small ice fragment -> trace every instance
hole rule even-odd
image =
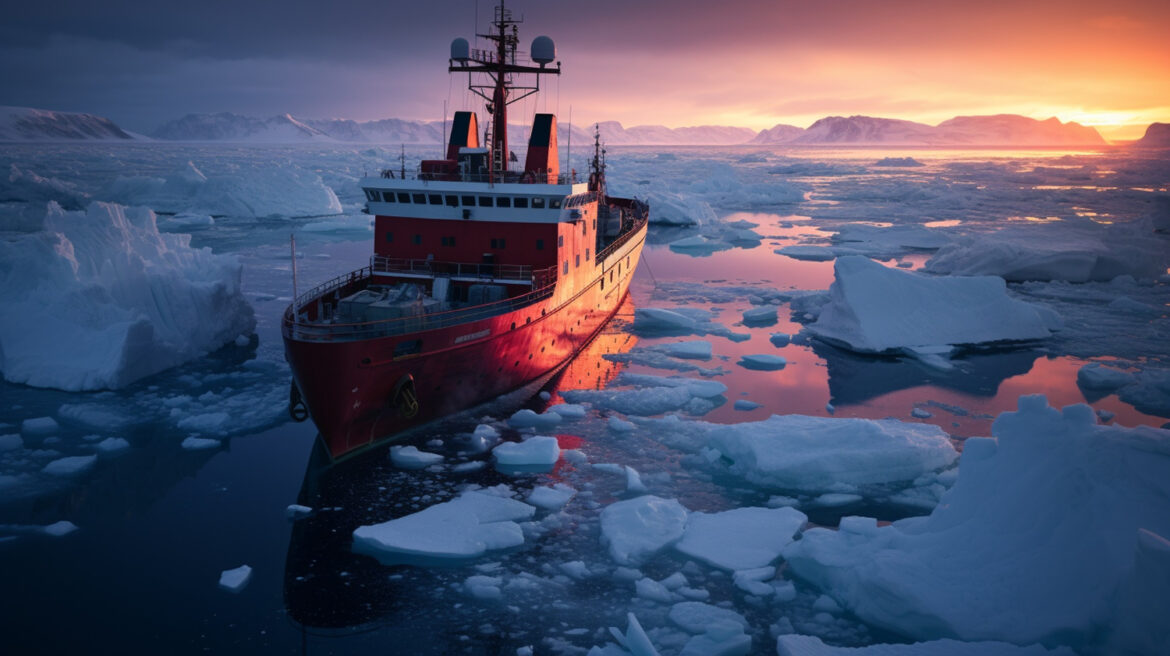
[[[69,476],[79,474],[92,468],[96,461],[97,455],[87,455],[85,456],[69,456],[56,459],[45,465],[42,471],[51,475]]]
[[[5,435],[0,435],[0,452],[16,450],[23,447],[23,440],[20,434],[7,434]]]
[[[461,463],[453,466],[451,469],[454,473],[467,473],[477,471],[486,466],[486,461],[468,461],[470,462]]]
[[[622,565],[637,565],[661,549],[677,541],[683,535],[687,521],[687,510],[676,500],[647,495],[614,503],[601,510],[601,538],[615,561]]]
[[[842,609],[836,601],[827,595],[821,594],[815,601],[813,605],[813,610],[830,613],[831,614],[839,614]]]
[[[739,399],[734,402],[733,407],[735,410],[742,411],[750,411],[762,407],[762,404],[744,399]]]
[[[1101,421],[1106,423],[1110,421],[1115,417],[1115,413],[1111,411],[1101,408],[1102,409],[1097,409],[1096,413],[1098,417]]]
[[[615,627],[610,627],[610,632],[622,647],[633,656],[661,656],[658,652],[633,613],[631,611],[628,615],[628,626],[625,635]]]
[[[394,465],[402,469],[408,469],[413,470],[425,468],[429,466],[443,462],[443,455],[421,451],[416,447],[412,445],[410,446],[393,446],[390,450],[390,457]]]
[[[778,332],[770,334],[770,341],[775,347],[781,348],[788,345],[791,341],[791,335],[786,333]]]
[[[554,405],[548,408],[547,412],[555,413],[565,419],[578,419],[583,418],[586,414],[586,410],[582,405],[564,403],[562,404]]]
[[[610,416],[607,423],[610,430],[620,433],[630,432],[636,429],[636,425],[631,422],[621,419],[615,416]]]
[[[551,399],[551,394],[547,391],[541,391],[538,396],[541,400],[545,400],[546,401],[550,399]]]
[[[201,450],[218,448],[222,444],[219,440],[208,438],[202,438],[191,436],[184,439],[181,444],[181,447],[188,450]]]
[[[825,409],[829,414],[834,414],[835,412],[835,406],[830,402],[825,404]]]
[[[788,507],[773,509],[748,507],[713,513],[694,512],[690,514],[684,534],[674,547],[681,553],[716,567],[731,571],[765,567],[778,558],[782,549],[790,543],[808,519],[803,513]]]
[[[50,435],[56,433],[59,428],[58,423],[51,417],[43,417],[27,419],[22,422],[21,432],[25,435]]]
[[[531,491],[526,500],[531,505],[548,510],[561,510],[576,493],[575,489],[567,485],[559,483],[552,487],[542,486],[536,487]]]
[[[60,537],[78,530],[78,527],[70,521],[63,520],[44,526],[41,530],[46,534],[55,537]]]
[[[781,369],[786,366],[786,359],[781,356],[770,354],[747,354],[742,356],[738,364],[743,367],[748,369],[768,371]]]
[[[634,468],[627,465],[625,466],[626,482],[626,494],[645,494],[648,490],[642,481],[640,475]]]
[[[664,346],[665,353],[670,356],[685,359],[709,360],[712,356],[712,345],[710,341],[694,340],[668,344]]]
[[[746,324],[768,324],[775,323],[778,316],[775,306],[765,306],[748,309],[743,312],[743,322]]]
[[[478,599],[488,600],[491,599],[500,599],[503,595],[500,587],[502,584],[502,578],[482,575],[473,575],[464,581],[464,588],[470,595]]]
[[[109,437],[99,442],[94,445],[95,449],[104,453],[111,453],[127,449],[130,445],[128,441],[123,438]]]
[[[561,415],[551,412],[547,412],[539,414],[530,409],[521,409],[515,413],[507,420],[509,425],[515,428],[521,428],[532,427],[540,429],[548,429],[560,423],[564,419]]]
[[[478,424],[473,431],[473,436],[486,439],[491,439],[499,437],[499,432],[493,426],[486,424]]]
[[[516,656],[534,656],[534,651],[532,645],[526,645],[517,648],[516,652]]]
[[[580,580],[589,577],[591,573],[583,561],[576,560],[559,564],[559,569],[571,578]]]
[[[247,335],[241,334],[236,337],[234,341],[235,345],[241,347],[245,347],[249,345],[251,341]]]
[[[560,457],[560,449],[556,438],[547,436],[534,436],[522,442],[504,442],[494,448],[492,454],[498,465],[509,467],[524,467],[535,466],[552,467]]]
[[[635,582],[635,590],[638,597],[661,603],[671,603],[674,599],[672,593],[662,584],[649,578],[643,578]]]
[[[926,410],[921,408],[916,407],[912,409],[911,414],[912,417],[923,419],[931,418],[933,415],[932,413]]]
[[[1135,382],[1133,374],[1117,369],[1104,366],[1098,363],[1089,363],[1079,369],[1077,375],[1077,385],[1083,389],[1105,391],[1113,391]]]
[[[296,504],[292,504],[286,507],[286,516],[290,519],[299,519],[307,516],[312,513],[312,508],[305,506]]]
[[[223,571],[218,582],[220,587],[234,593],[238,593],[249,583],[252,573],[252,568],[247,565],[243,565],[237,568]]]

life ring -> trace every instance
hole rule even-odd
[[[391,397],[391,407],[397,410],[401,416],[407,419],[415,417],[419,411],[419,404],[415,390],[414,380],[412,375],[406,374],[397,383]]]
[[[308,409],[294,380],[290,382],[290,387],[288,411],[291,418],[294,422],[301,423],[308,419],[309,415]]]

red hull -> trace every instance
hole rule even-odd
[[[563,365],[579,352],[616,312],[626,295],[645,239],[645,223],[611,255],[560,280],[550,296],[518,310],[452,326],[394,336],[351,341],[301,341],[285,333],[286,356],[294,373],[295,382],[330,453],[335,459],[434,419],[475,405],[532,382]],[[399,382],[411,376],[419,411],[409,418],[393,403]],[[410,340],[421,340],[421,352],[394,358],[395,346]]]

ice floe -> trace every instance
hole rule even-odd
[[[805,328],[815,336],[857,351],[874,353],[907,348],[976,344],[992,342],[1037,340],[1049,337],[1060,321],[1050,309],[1009,298],[1003,280],[992,276],[970,277],[932,277],[888,268],[863,257],[838,258],[834,268],[835,280],[829,290],[830,301],[821,309],[818,320]]]
[[[716,567],[730,571],[759,568],[769,565],[778,558],[783,548],[791,542],[807,520],[804,514],[791,508],[754,508],[748,507],[713,513],[691,512],[683,536],[673,547],[681,553]]]
[[[378,524],[361,526],[353,531],[353,551],[389,560],[404,557],[418,557],[443,560],[476,558],[491,550],[506,549],[524,544],[524,535],[517,521],[530,519],[536,511],[534,506],[512,499],[476,491],[469,491],[453,500],[431,506],[419,512]]]
[[[250,581],[252,576],[252,568],[246,564],[239,567],[221,572],[219,580],[219,586],[224,589],[234,593],[238,593],[244,589]]]
[[[682,537],[687,523],[687,511],[677,500],[665,499],[651,494],[609,504],[601,511],[601,539],[614,561],[621,565],[636,566]]]
[[[743,367],[748,369],[768,371],[783,369],[788,364],[784,357],[772,354],[746,354],[741,356],[738,364]]]
[[[810,529],[783,551],[791,571],[821,588],[862,620],[920,640],[949,636],[967,640],[1001,640],[1019,644],[1086,644],[1123,619],[1118,614],[1127,602],[1146,607],[1167,607],[1167,588],[1127,588],[1144,551],[1141,528],[1158,536],[1170,535],[1170,432],[1161,429],[1100,426],[1088,405],[1070,406],[1061,411],[1049,407],[1041,395],[1020,398],[1019,411],[1001,414],[992,427],[995,438],[968,438],[960,461],[958,481],[929,516],[898,521],[889,526],[843,521],[840,530]],[[1140,644],[1167,637],[1163,622],[1146,618],[1127,628],[1127,640]]]
[[[548,436],[533,436],[521,442],[502,442],[491,451],[498,467],[507,468],[551,468],[558,460],[561,452],[556,438]]]
[[[777,637],[777,656],[1075,656],[1075,651],[1062,647],[1049,649],[1041,645],[1020,646],[1000,641],[966,642],[950,639],[933,640],[907,644],[877,644],[864,647],[843,647],[827,645],[817,636],[789,634]]]
[[[390,458],[396,467],[404,469],[423,469],[429,466],[442,463],[445,458],[440,454],[422,451],[412,445],[406,446],[391,446],[390,451]]]

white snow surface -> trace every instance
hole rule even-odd
[[[799,490],[807,492],[833,492],[840,485],[868,485],[912,481],[921,475],[950,466],[959,456],[945,433],[935,425],[903,422],[891,419],[877,420],[789,415],[774,415],[765,420],[726,425],[689,422],[704,433],[706,443],[731,461],[729,471],[756,485],[770,489]]]
[[[189,235],[159,234],[154,213],[145,209],[93,202],[85,212],[68,212],[51,202],[42,232],[0,242],[0,297],[7,308],[0,320],[0,366],[7,381],[74,391],[119,387],[222,347],[242,333],[251,333],[255,325],[252,309],[240,290],[241,268],[234,256],[213,255],[209,249],[191,249]]]
[[[813,335],[856,351],[874,353],[897,349],[1045,339],[1060,322],[1050,310],[1008,297],[1003,279],[991,276],[965,277],[934,277],[888,268],[864,257],[850,256],[837,259],[834,267],[835,279],[829,290],[830,300],[822,309],[816,322],[805,327]]]
[[[360,526],[353,533],[353,551],[378,557],[417,556],[444,560],[477,558],[488,551],[514,547],[524,543],[524,535],[516,521],[530,519],[536,511],[533,506],[516,500],[482,492],[470,491],[451,501],[434,505],[415,513],[379,524]]]
[[[782,549],[790,543],[808,519],[803,513],[788,507],[774,509],[747,507],[716,513],[691,512],[683,536],[674,546],[681,553],[716,567],[730,571],[759,568],[769,565],[779,557]]]
[[[968,438],[960,463],[958,480],[928,517],[905,519],[884,527],[842,522],[842,530],[812,529],[783,551],[791,572],[826,591],[843,606],[865,621],[917,639],[1000,640],[1020,644],[1083,645],[1108,628],[1126,622],[1126,644],[1166,644],[1164,622],[1150,614],[1132,616],[1125,608],[1170,608],[1170,586],[1132,586],[1138,568],[1167,572],[1166,553],[1141,545],[1160,544],[1161,537],[1139,540],[1140,529],[1154,536],[1170,536],[1170,430],[1097,425],[1092,409],[1084,404],[1053,410],[1042,396],[1024,396],[1017,411],[1000,414],[992,426],[993,438]]]
[[[663,548],[672,544],[682,537],[687,523],[687,511],[677,500],[665,499],[651,494],[616,502],[604,508],[600,514],[602,543],[606,545],[611,556],[619,565],[636,566],[644,562]]]

